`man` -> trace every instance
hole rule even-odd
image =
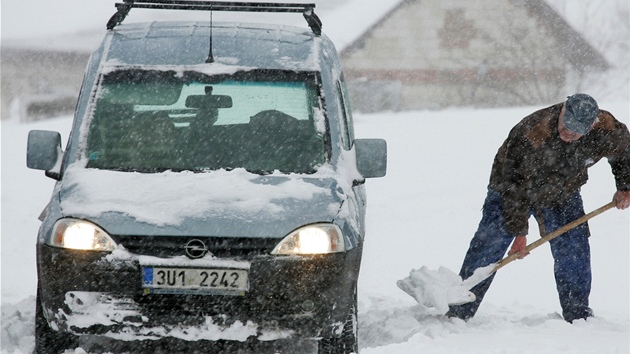
[[[588,180],[587,169],[604,157],[608,159],[615,179],[617,190],[613,197],[619,210],[630,207],[630,134],[626,126],[615,119],[609,112],[599,109],[596,101],[590,95],[579,93],[568,97],[567,101],[538,111],[526,117],[511,130],[508,137],[498,151],[493,165],[481,222],[471,242],[460,272],[462,279],[470,277],[476,269],[499,261],[512,242],[509,254],[519,253],[519,258],[525,257],[526,237],[528,230],[528,218],[533,215],[538,222],[542,233],[549,233],[585,214],[579,188]],[[588,241],[589,233],[588,224],[584,223],[549,242],[555,263],[554,272],[564,319],[569,322],[590,317],[593,313],[589,306],[589,297],[591,285],[590,250]],[[470,290],[478,297],[475,302],[457,306],[451,306],[447,315],[467,320],[474,315],[493,279],[493,275]]]

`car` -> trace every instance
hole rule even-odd
[[[239,3],[206,1],[153,0],[119,2],[100,47],[90,57],[77,103],[73,125],[64,150],[59,132],[31,130],[28,137],[27,167],[42,170],[56,182],[50,201],[41,214],[37,242],[36,353],[56,353],[79,346],[92,352],[110,351],[117,346],[131,345],[132,351],[191,352],[227,352],[230,345],[260,346],[304,340],[320,353],[357,353],[357,284],[365,238],[366,180],[386,175],[387,147],[385,139],[355,139],[351,108],[337,51],[314,12],[314,4]],[[133,8],[149,8],[206,11],[294,12],[303,14],[310,27],[222,22],[155,21],[148,23],[122,23]]]

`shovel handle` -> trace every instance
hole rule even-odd
[[[616,201],[612,201],[607,204],[575,220],[563,226],[533,242],[525,247],[525,252],[528,253],[534,249],[547,242],[572,229],[598,215],[616,206]],[[518,253],[514,253],[500,260],[492,272],[493,273],[514,260],[518,259],[519,255]]]

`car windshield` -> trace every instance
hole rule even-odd
[[[317,74],[313,73],[301,73],[271,70],[254,70],[232,74],[210,75],[200,73],[151,70],[116,70],[104,76],[101,81],[93,114],[89,127],[86,154],[89,168],[150,172],[191,170],[196,171],[243,168],[255,173],[267,174],[277,170],[289,173],[312,173],[327,159],[324,130],[317,121],[323,119]]]

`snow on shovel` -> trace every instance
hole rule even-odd
[[[408,277],[397,281],[397,286],[412,297],[429,312],[446,313],[451,305],[459,305],[473,301],[477,298],[469,290],[509,263],[517,259],[519,255],[515,253],[504,258],[498,262],[476,269],[471,277],[464,280],[458,275],[447,268],[441,266],[437,271],[431,270],[424,266],[419,269],[412,269]],[[617,202],[613,201],[565,225],[533,242],[526,247],[525,252],[528,253],[534,249],[615,206]]]

